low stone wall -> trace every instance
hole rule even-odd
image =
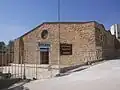
[[[4,53],[0,53],[0,66],[3,66],[8,65],[9,61],[8,60],[8,55],[7,55]]]
[[[88,62],[78,65],[70,66],[68,67],[64,67],[60,69],[60,73],[64,73],[70,70],[72,70],[83,66],[90,65],[93,63],[95,63],[103,61],[103,59],[98,59],[100,60],[92,60],[94,61],[90,60]]]

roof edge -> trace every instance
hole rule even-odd
[[[68,22],[70,21],[66,22],[67,21],[63,22],[43,22],[46,24],[82,24],[95,22],[97,21],[92,21],[80,22]]]
[[[44,24],[46,23],[41,23],[41,24],[32,29],[21,36],[16,39],[19,39],[25,36],[35,30],[40,27]]]

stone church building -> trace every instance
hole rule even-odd
[[[103,25],[98,23],[95,21],[90,21],[88,22],[45,22],[18,38],[14,40],[14,63],[38,64],[43,65],[60,65],[60,67],[65,67],[78,65],[83,64],[89,62],[106,59],[109,59],[115,57],[115,53],[116,51],[114,43],[115,37],[111,35],[112,34],[108,31],[106,31]]]

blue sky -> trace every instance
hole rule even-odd
[[[0,0],[0,37],[0,41],[4,41],[7,42],[7,41],[12,40],[22,35],[26,32],[30,30],[43,22],[52,21],[57,21],[57,0]],[[109,29],[110,26],[115,23],[120,23],[120,0],[61,0],[61,21],[86,21],[95,20],[105,25],[106,29]]]

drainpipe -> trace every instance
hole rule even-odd
[[[59,46],[58,59],[58,64],[59,74],[60,72],[60,0],[58,0],[58,24],[59,22],[58,26],[59,38]]]

